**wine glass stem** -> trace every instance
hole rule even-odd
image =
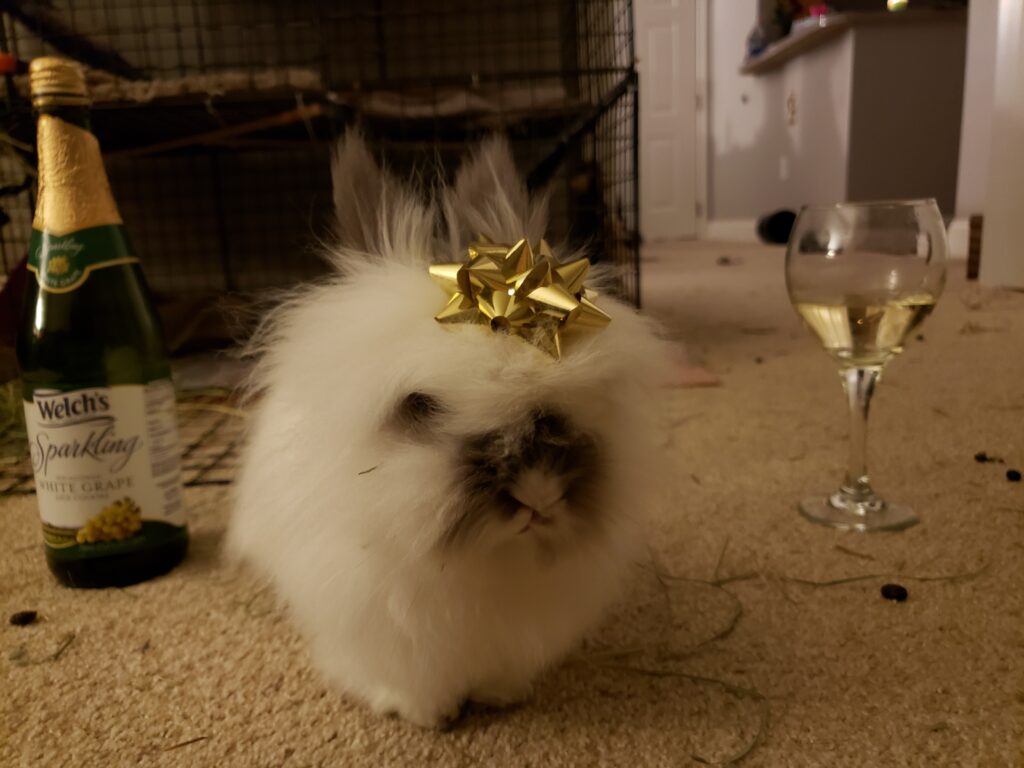
[[[875,496],[869,481],[866,463],[866,449],[868,420],[871,398],[881,373],[881,366],[873,366],[859,367],[853,366],[844,369],[840,372],[850,411],[850,428],[849,449],[846,476],[840,491],[845,501],[856,503],[872,500]]]

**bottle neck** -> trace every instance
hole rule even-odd
[[[58,118],[82,129],[91,132],[90,110],[87,106],[77,105],[55,105],[51,104],[34,108],[37,123],[42,114]]]
[[[92,227],[122,223],[105,171],[98,142],[90,130],[89,111],[85,106],[48,105],[37,108],[38,197],[33,228],[56,235],[61,235]]]

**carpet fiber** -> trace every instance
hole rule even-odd
[[[57,587],[44,565],[34,496],[0,500],[0,652],[0,766],[113,766],[578,765],[678,766],[741,763],[745,766],[1024,766],[1024,484],[1007,481],[1006,469],[1024,467],[1024,294],[982,290],[962,281],[963,264],[954,262],[943,301],[880,384],[872,414],[871,465],[878,490],[919,510],[923,523],[899,534],[844,534],[805,522],[794,510],[799,497],[833,489],[842,474],[847,428],[835,368],[787,305],[780,250],[707,244],[650,248],[645,265],[645,303],[686,346],[690,361],[719,375],[722,385],[680,388],[673,396],[670,449],[678,469],[678,506],[652,530],[652,564],[638,568],[630,599],[582,649],[541,679],[531,702],[508,712],[473,710],[449,733],[430,732],[372,715],[323,686],[309,666],[305,649],[262,585],[218,562],[229,491],[207,487],[188,492],[193,546],[187,562],[165,578],[121,590],[77,591]],[[890,581],[908,588],[906,602],[883,600],[879,588]],[[41,616],[32,626],[11,626],[6,616],[30,608]],[[979,450],[1006,463],[976,463]]]

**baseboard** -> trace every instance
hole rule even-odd
[[[760,242],[756,232],[757,220],[753,219],[714,219],[708,221],[704,234],[705,239],[720,241],[746,243],[756,243]]]
[[[745,243],[760,243],[756,230],[757,219],[713,219],[706,222],[703,238],[708,240]],[[969,218],[954,218],[948,226],[947,235],[949,249],[948,256],[953,259],[966,259],[968,254],[969,238]]]
[[[703,239],[728,242],[751,243],[760,243],[756,230],[757,219],[714,219],[708,221],[704,230]],[[954,218],[948,226],[947,235],[949,249],[948,256],[952,259],[966,259],[968,255],[969,237],[969,218]]]
[[[969,218],[956,218],[951,221],[947,229],[948,251],[949,258],[954,259],[966,259],[968,255],[969,243]]]

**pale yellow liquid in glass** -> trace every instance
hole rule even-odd
[[[921,323],[934,307],[935,297],[927,295],[915,295],[883,303],[857,296],[845,297],[841,303],[823,303],[795,302],[795,308],[819,338],[828,352],[845,365],[854,366],[881,366],[892,356],[902,351],[902,344],[908,333]]]

